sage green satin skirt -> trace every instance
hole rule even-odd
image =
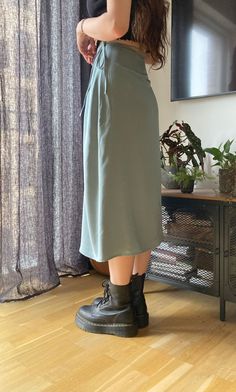
[[[161,195],[158,109],[156,99],[150,84],[145,67],[144,56],[133,49],[118,42],[102,42],[99,46],[92,68],[89,84],[85,100],[83,139],[84,193],[80,253],[101,262],[117,256],[128,255],[135,255],[158,246],[163,238],[161,220]]]

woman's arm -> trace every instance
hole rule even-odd
[[[76,31],[77,33],[77,40],[79,35],[84,34],[96,40],[103,41],[111,41],[121,37],[128,31],[130,19],[131,5],[131,0],[107,0],[107,12],[98,17],[88,18],[83,23],[83,33],[81,30],[81,21],[78,23]]]

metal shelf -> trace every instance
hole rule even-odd
[[[208,241],[203,241],[192,239],[187,238],[183,236],[181,236],[181,232],[179,236],[175,236],[170,234],[166,234],[164,233],[165,240],[171,242],[178,244],[181,243],[187,245],[196,246],[194,245],[200,246],[204,246],[209,249],[210,248],[213,246],[213,240],[212,242]]]
[[[207,294],[216,296],[220,296],[219,271],[219,237],[218,233],[219,221],[219,206],[216,204],[212,205],[206,200],[203,205],[199,200],[194,200],[178,199],[165,197],[162,207],[162,217],[164,238],[160,245],[153,250],[147,273],[147,278],[170,284],[187,289],[198,291]]]
[[[186,289],[198,291],[206,294],[220,297],[220,320],[225,321],[225,309],[226,301],[236,302],[236,198],[206,190],[195,191],[191,194],[183,194],[175,190],[162,191],[162,211],[164,239],[158,248],[153,250],[147,273],[147,278],[159,281]]]

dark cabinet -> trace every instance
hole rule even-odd
[[[221,286],[221,301],[223,310],[222,313],[222,318],[224,318],[224,313],[225,301],[229,301],[236,302],[236,201],[235,204],[233,203],[228,206],[223,207],[223,231],[222,235],[224,236],[224,247],[222,251],[222,259],[223,259],[221,271],[223,278]]]
[[[164,238],[160,245],[153,250],[147,274],[147,279],[156,280],[176,286],[201,292],[210,295],[220,297],[220,319],[225,320],[225,301],[236,301],[236,199],[228,198],[223,195],[216,195],[213,191],[200,190],[188,195],[183,194],[179,191],[164,191],[162,197],[162,217]]]

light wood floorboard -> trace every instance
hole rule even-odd
[[[137,337],[128,339],[105,335],[90,334],[78,329],[74,323],[74,317],[77,310],[82,304],[90,304],[94,297],[102,294],[101,284],[104,278],[96,273],[89,276],[73,278],[62,278],[60,287],[30,300],[0,304],[0,392],[118,392],[122,391],[135,392],[236,392],[236,304],[227,303],[227,322],[219,321],[219,299],[194,292],[179,289],[153,281],[146,281],[145,290],[150,316],[150,327],[140,330]]]

